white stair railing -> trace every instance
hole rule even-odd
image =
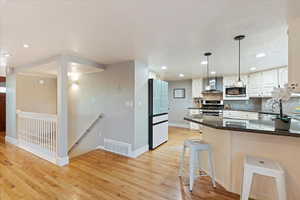
[[[58,131],[57,126],[57,116],[55,115],[40,113],[25,112],[17,111],[17,128],[18,142],[18,146],[40,157],[50,161],[56,163],[57,149],[57,135]]]

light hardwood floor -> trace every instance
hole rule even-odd
[[[188,192],[187,178],[180,179],[178,176],[178,170],[179,154],[182,148],[183,141],[188,138],[196,138],[200,137],[199,133],[189,131],[185,129],[174,128],[170,128],[169,141],[154,151],[146,153],[141,156],[137,159],[132,159],[120,156],[100,150],[96,150],[72,159],[70,165],[65,167],[58,167],[48,162],[38,158],[27,152],[17,148],[9,144],[4,144],[4,140],[0,138],[0,200],[13,199],[28,199],[32,200],[37,199],[57,199],[72,200],[93,199],[102,200],[106,199],[111,200],[127,199],[134,200],[159,200],[163,199],[176,200],[238,200],[239,196],[227,192],[218,185],[217,189],[212,188],[210,181],[208,177],[201,177],[195,183],[193,193]]]

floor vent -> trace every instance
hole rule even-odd
[[[131,144],[126,143],[113,140],[109,139],[104,139],[104,149],[111,152],[127,156],[130,156],[131,154]]]

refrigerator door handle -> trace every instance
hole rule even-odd
[[[163,123],[169,122],[167,121],[169,120],[163,120],[165,121],[162,121],[154,123],[153,122],[153,126]]]

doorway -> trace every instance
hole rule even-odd
[[[4,140],[5,136],[6,126],[6,78],[0,76],[0,140]]]

